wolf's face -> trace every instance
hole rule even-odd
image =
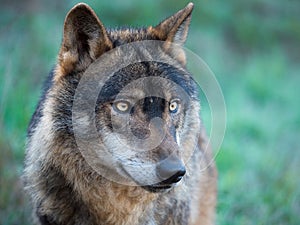
[[[195,134],[195,130],[199,125],[198,115],[197,117],[199,107],[197,101],[196,85],[187,72],[162,63],[152,62],[143,62],[134,64],[122,69],[116,73],[107,81],[99,95],[96,110],[96,126],[105,147],[105,151],[109,151],[112,157],[110,161],[121,175],[128,178],[138,184],[146,187],[151,190],[156,190],[168,188],[174,184],[181,180],[186,171],[184,159],[184,155],[190,153],[192,147],[190,143],[186,147],[186,138],[193,142]]]
[[[198,95],[196,84],[185,68],[185,57],[182,46],[186,38],[192,9],[191,4],[173,16],[162,22],[157,26],[138,30],[126,29],[107,31],[91,9],[82,3],[72,9],[66,18],[64,32],[64,38],[54,79],[58,86],[63,86],[67,83],[78,83],[100,56],[105,57],[105,53],[120,46],[137,41],[150,40],[157,40],[164,43],[155,50],[165,62],[158,60],[152,55],[148,61],[139,61],[120,68],[109,77],[98,92],[98,96],[94,108],[94,123],[96,131],[99,135],[95,145],[90,145],[80,149],[84,156],[85,149],[92,148],[94,152],[91,157],[85,157],[88,162],[92,160],[93,167],[101,168],[100,172],[106,171],[101,175],[114,177],[115,181],[124,182],[142,186],[151,191],[156,191],[168,189],[181,180],[187,169],[186,163],[197,144],[197,132],[200,128]],[[120,60],[120,55],[116,54],[107,61],[115,61]],[[88,119],[78,118],[82,122],[89,123]],[[73,126],[80,122],[73,120]],[[77,90],[72,90],[73,95]],[[151,51],[145,51],[148,55]],[[100,75],[102,70],[97,71]],[[83,131],[88,133],[89,129]],[[173,44],[177,44],[174,49]]]

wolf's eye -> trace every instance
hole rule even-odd
[[[126,101],[122,100],[122,101],[115,102],[113,105],[115,110],[122,113],[128,112],[130,108],[130,103]]]
[[[176,113],[178,111],[179,105],[178,101],[174,101],[170,103],[169,106],[169,111],[172,113]]]

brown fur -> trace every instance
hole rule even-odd
[[[64,26],[63,42],[58,57],[58,62],[53,75],[53,86],[46,92],[46,96],[40,107],[42,116],[31,127],[28,138],[24,178],[26,189],[31,197],[36,224],[89,224],[94,225],[99,224],[112,225],[165,224],[208,225],[214,223],[214,213],[216,201],[216,179],[217,175],[214,163],[209,164],[212,159],[210,149],[207,145],[207,138],[202,128],[200,133],[197,127],[189,127],[195,134],[199,134],[198,149],[186,166],[187,172],[182,183],[166,193],[151,193],[138,186],[127,186],[110,181],[99,175],[88,165],[78,149],[73,136],[60,127],[54,127],[55,120],[61,115],[56,110],[59,101],[64,101],[63,97],[69,95],[66,89],[70,88],[67,79],[71,72],[79,78],[92,62],[107,51],[125,43],[143,40],[160,40],[165,41],[165,52],[184,66],[186,60],[183,51],[172,49],[169,43],[175,43],[182,46],[187,36],[193,6],[191,3],[185,8],[156,26],[143,29],[135,29],[127,28],[119,30],[107,30],[90,7],[82,3],[75,6],[67,15]],[[190,137],[186,137],[185,148],[191,148],[192,142]],[[197,120],[199,104],[195,103],[195,112],[191,117]]]

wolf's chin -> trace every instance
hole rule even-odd
[[[169,185],[151,185],[141,186],[141,187],[150,192],[155,193],[159,193],[168,191],[175,185],[173,184]]]
[[[177,178],[176,182],[170,182],[171,179],[172,181],[172,177],[166,180],[162,181],[161,182],[150,185],[145,185],[141,187],[145,189],[146,190],[155,193],[161,192],[165,192],[168,191],[173,188],[179,184],[183,176],[179,178]]]

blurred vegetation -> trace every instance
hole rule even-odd
[[[299,177],[300,161],[300,106],[299,102],[300,66],[300,2],[296,0],[280,1],[264,0],[242,1],[235,0],[221,1],[212,1],[198,0],[195,5],[189,38],[186,46],[202,57],[215,73],[222,88],[227,106],[227,129],[222,148],[216,159],[219,171],[219,191],[217,213],[218,224],[226,225],[255,224],[300,224],[300,181]],[[0,11],[0,143],[0,224],[30,224],[30,207],[23,193],[20,178],[23,164],[26,129],[39,97],[43,80],[55,63],[61,40],[64,16],[77,1],[15,0],[2,0]],[[132,1],[115,0],[105,1],[85,1],[92,6],[106,26],[130,25],[134,26],[154,25],[166,16],[170,15],[188,3],[183,1],[160,0]],[[207,118],[207,106],[204,105],[203,117]]]

